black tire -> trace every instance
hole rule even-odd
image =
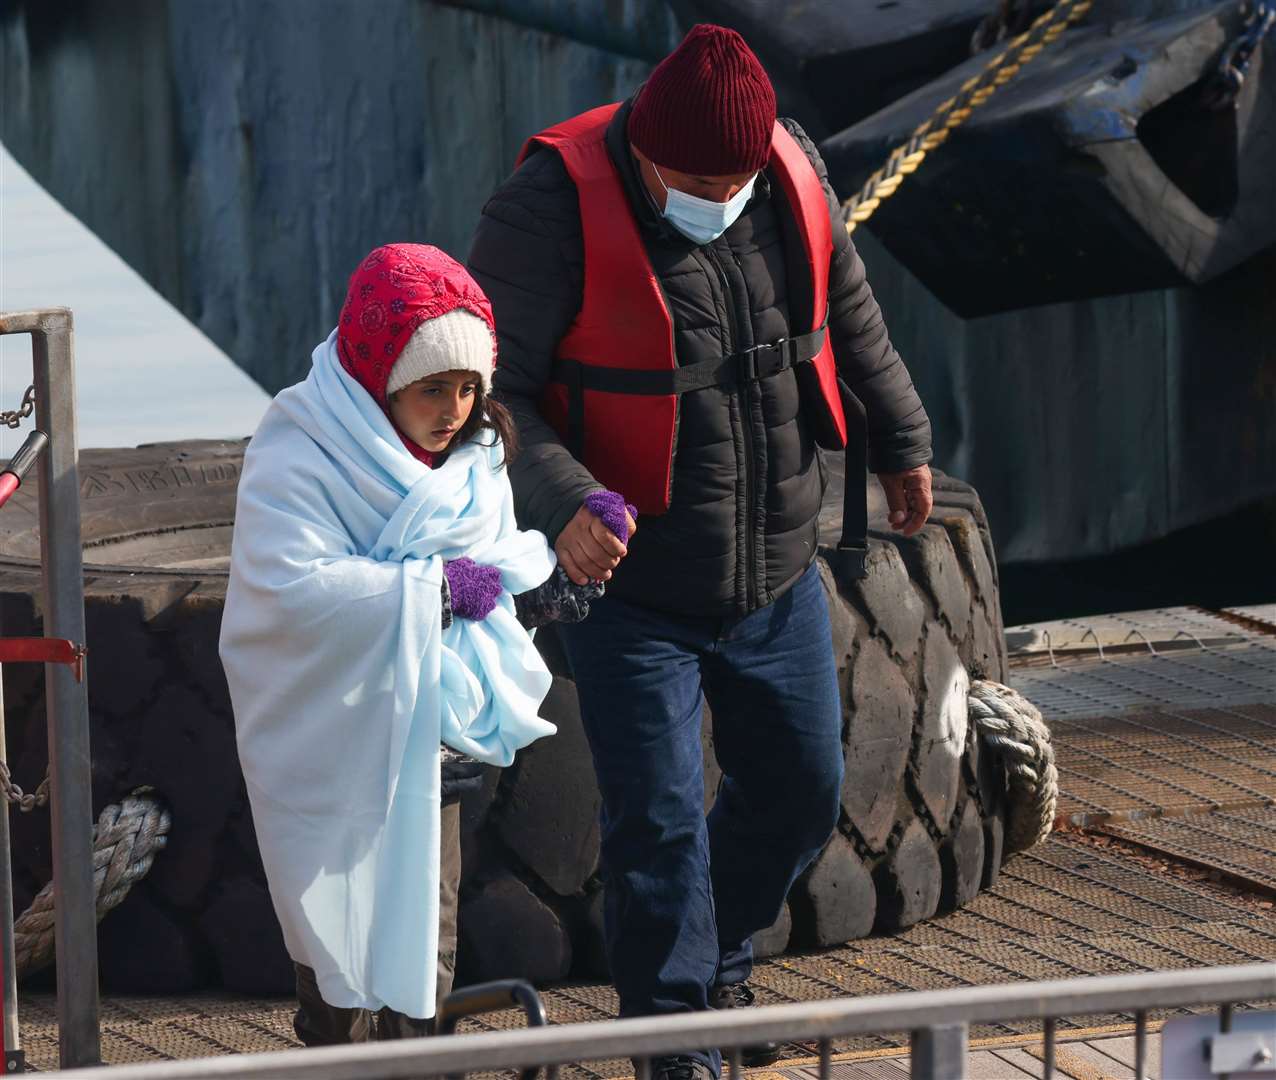
[[[839,837],[849,842],[877,885],[875,930],[892,932],[969,900],[1000,868],[1000,845],[991,853],[989,832],[1001,836],[1004,809],[996,795],[1003,778],[992,755],[982,755],[967,716],[966,691],[972,676],[1004,680],[1006,663],[992,540],[981,504],[970,486],[936,471],[934,509],[925,528],[908,540],[886,528],[884,499],[870,479],[870,537],[866,579],[839,583],[829,560],[821,565],[831,610],[845,709],[845,776]],[[806,925],[795,921],[795,935],[806,944],[824,946],[839,943],[825,928],[839,922],[820,908],[838,902],[816,886],[819,863],[795,885],[794,911],[811,913]],[[840,504],[830,499],[823,516],[825,544],[834,544],[840,524]],[[840,461],[834,461],[830,494],[841,491]]]
[[[152,786],[173,812],[169,842],[146,879],[100,925],[103,985],[126,993],[139,989],[139,972],[155,972],[155,987],[222,982],[242,990],[287,991],[290,965],[268,900],[237,757],[229,698],[217,651],[235,497],[245,443],[201,441],[82,453],[80,459],[94,814],[142,784]],[[41,633],[36,484],[29,481],[0,513],[0,628],[9,635]],[[9,752],[19,784],[34,787],[47,765],[42,669],[35,665],[5,665],[4,683]],[[47,811],[12,816],[15,890],[19,906],[51,876]],[[217,913],[233,899],[244,920],[239,942],[253,956],[230,957]],[[167,913],[171,938],[189,942],[181,951],[168,939],[134,935],[133,923],[156,907]],[[181,957],[189,952],[200,958],[198,966]],[[255,901],[262,911],[245,914]]]
[[[104,986],[135,991],[139,971],[165,972],[163,956],[132,935],[129,907],[161,907],[192,952],[211,959],[202,978],[244,992],[288,992],[291,971],[269,903],[235,748],[232,716],[217,647],[242,443],[187,442],[81,454],[95,813],[139,785],[151,785],[174,811],[169,844],[140,890],[101,924]],[[923,532],[907,541],[886,530],[880,493],[870,481],[874,526],[866,580],[839,586],[827,561],[820,564],[830,602],[846,710],[847,775],[839,833],[793,891],[789,908],[759,939],[760,952],[839,942],[875,929],[894,930],[967,899],[1000,868],[1001,773],[989,754],[980,759],[973,736],[942,708],[962,670],[1001,679],[1005,664],[991,539],[979,500],[967,484],[936,474],[936,509]],[[598,795],[570,681],[552,632],[537,639],[558,677],[545,711],[559,726],[559,737],[535,746],[465,799],[460,978],[524,975],[548,978],[577,974],[606,974],[599,935]],[[0,514],[0,616],[5,634],[39,633],[40,601],[34,485],[27,486]],[[3,671],[11,758],[19,784],[34,788],[46,763],[41,670],[11,664]],[[47,815],[13,815],[18,904],[50,877]],[[532,912],[535,933],[510,933],[494,951],[472,929],[498,918],[517,928]],[[705,756],[709,802],[719,777],[706,722]],[[833,540],[841,509],[834,497],[824,513],[825,543]],[[225,924],[229,911],[247,932],[242,956]],[[830,494],[841,496],[840,461],[830,460]],[[190,981],[189,963],[158,982]]]

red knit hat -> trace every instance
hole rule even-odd
[[[481,357],[480,371],[486,386],[494,360],[496,343],[492,311],[488,299],[466,269],[441,250],[429,245],[398,243],[379,247],[366,256],[352,274],[338,327],[338,354],[344,369],[364,387],[384,410],[387,406],[387,387],[392,370],[420,326],[460,309],[477,316],[484,323],[491,340],[491,352]],[[470,368],[461,352],[450,366]]]
[[[777,104],[772,84],[757,57],[737,32],[712,24],[698,24],[687,35],[681,44],[654,69],[635,101],[628,119],[628,136],[633,145],[655,164],[698,175],[721,176],[760,170],[768,163]]]

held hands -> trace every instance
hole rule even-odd
[[[637,510],[615,492],[599,491],[591,493],[561,533],[555,546],[559,564],[549,579],[536,589],[515,598],[517,617],[527,628],[555,622],[581,622],[588,614],[589,602],[603,595],[602,583],[611,578],[613,569],[627,553],[627,541],[636,530]],[[447,562],[444,567],[445,585],[442,618],[444,629],[450,626],[453,617],[482,621],[493,611],[504,588],[499,570],[464,557]]]
[[[895,473],[878,473],[878,479],[885,494],[889,509],[889,521],[891,528],[907,537],[912,536],[922,528],[933,506],[931,471],[926,464],[907,471]]]
[[[583,586],[592,581],[608,581],[612,576],[612,572],[627,553],[627,542],[636,530],[637,509],[625,503],[623,497],[613,492],[599,491],[590,494],[575,515],[562,530],[555,544],[555,551],[560,564],[573,583]]]
[[[554,622],[580,622],[589,614],[589,602],[602,596],[605,588],[601,582],[592,582],[579,586],[569,580],[562,566],[557,566],[546,581],[533,590],[514,596],[516,617],[525,628],[532,629]],[[450,628],[454,617],[482,621],[494,610],[503,588],[499,571],[492,567],[478,564],[467,558],[459,558],[445,564],[442,618],[443,630]]]

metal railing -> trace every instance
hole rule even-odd
[[[1276,998],[1276,964],[1252,965],[931,991],[543,1027],[467,1035],[118,1066],[106,1074],[114,1080],[192,1080],[196,1078],[252,1077],[256,1080],[374,1080],[506,1070],[520,1070],[618,1058],[637,1058],[639,1080],[645,1080],[651,1058],[717,1046],[724,1050],[733,1080],[740,1074],[740,1047],[768,1041],[819,1044],[821,1080],[829,1080],[834,1039],[892,1031],[912,1031],[911,1076],[924,1080],[965,1077],[969,1027],[973,1023],[1036,1019],[1045,1021],[1044,1076],[1052,1076],[1057,1019],[1065,1016],[1133,1013],[1136,1019],[1137,1077],[1146,1075],[1148,1012],[1158,1009],[1219,1004],[1226,1020],[1234,1004]],[[62,1074],[68,1080],[102,1080],[101,1071],[76,1070]]]
[[[100,1063],[95,898],[92,856],[93,831],[87,690],[70,665],[52,662],[45,665],[55,900],[55,923],[59,1057],[63,1068]],[[81,643],[85,640],[79,482],[78,478],[72,314],[66,307],[0,314],[0,335],[31,335],[36,426],[51,437],[38,462],[39,503],[44,635]],[[8,1051],[18,1045],[7,812],[0,815],[0,910],[6,918],[0,934],[4,944],[4,1035]]]

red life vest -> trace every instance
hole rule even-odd
[[[803,409],[821,445],[834,451],[846,447],[847,431],[831,346],[826,333],[828,271],[832,250],[831,224],[822,185],[804,152],[780,123],[773,130],[770,169],[788,199],[811,278],[811,313],[803,334],[717,360],[679,367],[675,353],[672,318],[648,256],[621,179],[609,155],[604,134],[620,104],[599,107],[548,129],[528,140],[519,157],[519,165],[538,144],[557,150],[577,188],[582,222],[585,270],[582,308],[559,344],[550,382],[540,405],[545,417],[599,482],[622,493],[644,514],[662,514],[670,504],[680,393],[775,375],[794,367],[802,391]]]

